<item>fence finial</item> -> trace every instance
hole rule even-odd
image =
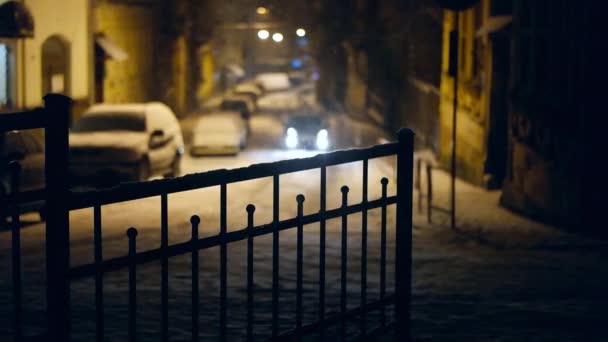
[[[305,200],[305,196],[302,194],[300,194],[296,196],[296,201],[299,203],[303,203]]]
[[[192,215],[190,219],[190,221],[192,225],[196,225],[200,224],[201,219],[200,218],[198,215]]]
[[[128,230],[127,228],[127,235],[129,239],[134,239],[138,234],[138,232],[136,228],[132,227],[131,226]]]

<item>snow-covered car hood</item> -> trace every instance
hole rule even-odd
[[[80,158],[80,155],[86,155],[86,159],[92,158],[97,159],[102,159],[109,162],[114,161],[132,161],[139,160],[142,154],[147,151],[149,142],[149,135],[145,132],[119,131],[105,131],[103,132],[87,132],[71,133],[69,139],[70,149],[72,157]]]

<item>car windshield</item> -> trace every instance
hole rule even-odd
[[[321,117],[317,116],[294,116],[288,120],[288,127],[292,127],[298,130],[306,130],[304,131],[313,130],[317,130],[322,128],[323,121]]]
[[[221,107],[221,109],[226,110],[238,110],[238,111],[242,110],[246,108],[246,105],[244,101],[238,100],[229,100],[231,101],[226,101],[222,102]]]
[[[116,131],[120,130],[127,131],[145,131],[146,127],[145,116],[140,113],[96,113],[83,116],[74,126],[73,131],[78,132],[107,131]]]

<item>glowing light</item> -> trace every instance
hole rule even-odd
[[[257,33],[258,38],[262,40],[265,40],[269,38],[270,34],[267,30],[259,30]]]
[[[304,37],[306,35],[306,31],[302,28],[298,28],[296,31],[296,35],[300,37]]]
[[[302,63],[303,64],[301,60],[299,59],[293,59],[291,63],[292,67],[297,69],[302,67]]]
[[[317,137],[316,144],[318,149],[323,150],[327,149],[329,145],[328,132],[326,129],[322,129],[317,133]]]
[[[264,15],[268,14],[268,9],[266,7],[260,6],[261,7],[257,7],[256,12],[260,15]]]
[[[287,135],[285,139],[285,146],[291,149],[296,148],[298,144],[298,135],[296,129],[290,126],[287,130]]]
[[[280,42],[283,41],[283,35],[280,33],[275,33],[272,35],[272,39],[276,42]]]
[[[285,143],[288,148],[296,148],[298,144],[298,137],[294,135],[288,135],[285,139]]]

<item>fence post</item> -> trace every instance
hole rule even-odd
[[[397,210],[396,233],[395,286],[395,294],[396,298],[395,309],[395,341],[410,341],[410,313],[411,291],[412,269],[412,229],[413,163],[413,155],[414,133],[408,129],[402,129],[398,131],[398,140],[399,148],[397,158]]]
[[[56,341],[69,341],[69,282],[67,276],[69,268],[69,209],[67,205],[68,201],[68,177],[69,147],[68,143],[69,123],[72,101],[69,97],[56,94],[49,94],[44,97],[45,109],[42,113],[46,116],[45,147],[46,206],[47,214],[46,230],[47,302],[47,319],[49,340]]]

